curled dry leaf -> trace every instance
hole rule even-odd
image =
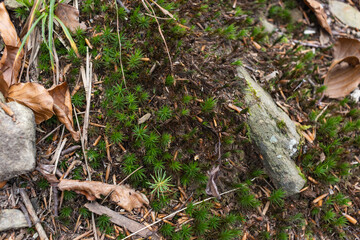
[[[54,102],[53,106],[53,110],[60,122],[64,124],[65,126],[70,132],[74,140],[77,141],[80,139],[80,133],[74,130],[73,125],[73,120],[72,109],[70,92],[68,86],[66,82],[65,82],[61,84],[50,88],[48,91]]]
[[[336,61],[345,58],[345,57],[354,56],[360,59],[360,41],[359,41],[355,39],[343,38],[339,38],[333,47],[333,54],[334,60],[332,61]]]
[[[349,94],[354,90],[355,90],[360,83],[360,41],[353,39],[340,38],[335,44],[333,53],[334,59],[324,80],[324,85],[328,87],[325,91],[325,95],[331,98],[340,98],[345,96]]]
[[[2,92],[5,98],[7,95],[8,89],[9,87],[7,83],[4,79],[2,71],[0,69],[0,92]]]
[[[209,179],[205,190],[207,194],[215,197],[218,199],[220,199],[221,198],[216,184],[215,181],[219,175],[220,169],[219,165],[215,167],[214,167],[208,172],[209,176]]]
[[[55,10],[55,14],[65,25],[71,32],[75,32],[78,28],[82,29],[86,29],[86,27],[84,23],[80,23],[79,20],[79,11],[74,7],[67,4],[61,3],[60,2]]]
[[[304,1],[314,13],[321,27],[325,29],[331,36],[332,34],[332,32],[330,27],[328,24],[327,20],[327,16],[321,4],[315,0],[304,0]]]
[[[41,165],[37,167],[36,170],[38,170],[44,177],[52,186],[56,186],[57,185],[59,181],[55,175],[53,174],[52,174],[45,169],[44,169]]]
[[[54,113],[53,110],[54,100],[46,89],[41,85],[37,83],[33,83],[29,82],[30,83],[20,83],[10,86],[7,99],[9,101],[15,101],[20,103],[32,109],[35,115],[35,120],[37,124],[41,123],[41,122],[51,118]]]
[[[3,79],[6,83],[8,88],[13,84],[17,83],[17,79],[21,65],[21,61],[23,56],[23,50],[15,63],[15,58],[21,44],[21,42],[18,36],[14,26],[10,19],[9,15],[6,9],[4,2],[0,2],[0,33],[3,40],[5,44],[5,49],[2,57],[0,61],[0,69],[3,75]],[[1,88],[0,89],[5,96],[4,88],[3,84],[0,84]]]
[[[62,179],[58,185],[58,188],[63,191],[66,190],[70,190],[85,195],[88,200],[93,200],[98,199],[102,196],[106,196],[110,193],[110,200],[115,202],[121,207],[130,212],[135,208],[141,208],[144,204],[148,206],[149,202],[145,195],[132,189],[125,185],[112,185],[100,182],[94,181],[86,181],[72,180]]]

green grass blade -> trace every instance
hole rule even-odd
[[[46,21],[48,14],[45,14],[45,16],[42,20],[42,36],[43,40],[47,47],[48,48],[49,48],[48,43],[45,36],[45,29]]]
[[[15,58],[14,62],[16,62],[26,42],[30,35],[33,31],[38,23],[45,15],[46,14],[44,14],[40,16],[32,25],[24,37],[23,36],[22,42],[16,55]]]
[[[54,62],[52,50],[53,46],[53,22],[55,14],[54,13],[55,0],[50,0],[49,13],[48,30],[48,46],[50,54],[51,65],[53,72],[55,69],[53,62],[54,64]]]
[[[56,16],[53,17],[56,19],[56,20],[61,26],[66,36],[69,41],[72,48],[78,57],[80,57],[76,44],[73,39],[71,35],[71,34],[68,29],[62,21]]]
[[[44,18],[42,20],[42,37],[45,44],[49,51],[50,57],[51,68],[54,69],[54,64],[55,66],[54,61],[53,52],[50,48],[48,43],[46,39],[45,32],[46,21],[48,16],[48,13],[46,13]]]

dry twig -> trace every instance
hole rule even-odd
[[[20,194],[27,209],[30,215],[41,240],[48,240],[48,238],[40,222],[40,219],[38,218],[34,209],[27,194],[24,189],[21,188],[20,190]]]

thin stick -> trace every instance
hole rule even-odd
[[[73,239],[74,240],[78,240],[82,239],[92,233],[92,230],[91,230],[89,231],[88,231],[84,233]]]
[[[121,239],[124,240],[129,238],[146,229],[147,229],[152,226],[163,221],[164,220],[176,215],[177,214],[187,209],[187,207],[185,207],[172,213],[163,218],[158,220],[151,224],[129,235],[124,238]],[[210,197],[195,203],[192,205],[195,206],[207,201],[214,199],[216,198],[214,197]],[[236,188],[222,193],[221,192],[220,196],[223,195],[233,192],[239,189],[240,188]]]
[[[48,238],[40,222],[40,220],[37,216],[35,211],[27,194],[23,188],[20,189],[20,194],[27,209],[30,215],[41,240],[48,240]]]
[[[69,174],[71,170],[75,167],[75,165],[81,164],[81,161],[79,160],[74,160],[68,168],[67,170],[60,179],[60,180],[66,178]]]
[[[19,200],[19,205],[21,209],[24,214],[24,215],[29,227],[32,227],[32,222],[31,222],[29,214],[24,204],[20,201]]]
[[[120,56],[119,58],[120,62],[120,66],[122,74],[124,84],[125,88],[127,88],[126,83],[125,75],[124,73],[122,61],[122,46],[120,37],[119,28],[119,22],[118,7],[115,1],[116,10],[116,14],[117,28],[117,33],[119,45],[119,50]],[[130,12],[124,5],[121,1],[122,0],[117,0],[121,7],[123,7],[128,14]]]
[[[124,10],[128,13],[130,13],[129,9],[126,8],[126,7],[121,0],[116,0],[123,9],[124,7]]]
[[[170,64],[171,71],[173,74],[173,66],[171,57],[168,47],[167,43],[161,29],[161,25],[160,25],[158,20],[156,17],[155,19],[157,23],[159,32],[163,40],[168,56]],[[142,4],[143,3],[145,8],[151,13],[152,12],[153,15],[156,16],[155,12],[151,5],[151,4],[148,3],[147,0],[142,0]],[[151,12],[149,10],[147,6],[147,3],[151,9]]]
[[[58,162],[61,154],[61,152],[65,145],[67,140],[67,138],[64,138],[62,142],[59,149],[56,151],[55,156],[55,166],[53,172],[53,174],[55,174],[57,169]]]
[[[50,163],[50,164],[54,164],[56,160],[57,158],[58,160],[58,155],[60,158],[60,154],[62,149],[60,149],[63,141],[64,127],[63,127],[61,136],[59,142],[58,146],[55,151],[55,153]]]
[[[135,170],[129,175],[122,180],[118,185],[119,185],[123,184],[126,180],[136,172],[142,168],[144,166],[141,166],[139,167]]]
[[[87,131],[89,124],[89,113],[90,109],[92,78],[92,63],[90,62],[90,58],[88,48],[87,46],[86,72],[86,79],[84,79],[84,75],[83,74],[83,78],[86,94],[86,99],[87,103],[86,105],[86,109],[83,127],[83,132],[82,136],[80,131],[81,138],[81,142],[83,154],[87,170],[90,182],[91,180],[91,175],[88,164],[86,152],[87,142]],[[92,223],[94,236],[95,240],[98,240],[97,232],[96,227],[94,213],[92,213]],[[78,125],[79,125],[76,112],[74,107],[74,110],[76,117]]]
[[[46,135],[41,139],[37,142],[37,144],[41,142],[51,135],[53,133],[59,128],[63,125],[61,124],[58,126],[49,133]]]
[[[91,179],[91,173],[89,169],[88,164],[87,157],[85,149],[83,142],[84,141],[81,141],[83,156],[84,156],[85,164],[89,178],[90,181]],[[77,115],[74,104],[73,107],[74,113],[78,127],[80,134],[81,139],[82,139],[81,130],[80,132],[80,127]]]

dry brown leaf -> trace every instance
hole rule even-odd
[[[54,113],[53,110],[54,100],[46,89],[41,85],[37,83],[17,83],[19,84],[12,85],[9,89],[7,100],[10,101],[15,101],[20,103],[32,109],[35,115],[35,120],[37,124],[41,123],[41,122],[51,118]]]
[[[45,169],[44,169],[41,165],[37,167],[36,170],[38,170],[44,177],[52,186],[57,186],[57,185],[59,181],[55,175],[53,174],[52,174]]]
[[[355,39],[343,38],[339,38],[333,47],[333,54],[334,60],[332,61],[336,61],[345,58],[345,57],[354,56],[360,59],[360,41],[359,41]]]
[[[55,14],[65,25],[71,32],[75,32],[78,28],[82,29],[86,29],[86,25],[84,23],[80,23],[79,20],[79,11],[74,7],[67,4],[61,3],[60,2],[55,10]]]
[[[5,98],[7,97],[8,89],[9,87],[7,83],[4,79],[2,71],[0,71],[0,92],[2,92]]]
[[[72,109],[70,92],[68,86],[66,82],[65,82],[61,84],[50,88],[48,91],[54,101],[53,110],[60,122],[64,124],[67,129],[69,130],[72,136],[75,141],[79,141],[80,137],[80,133],[74,130],[73,125],[73,120]]]
[[[349,94],[354,90],[355,90],[360,83],[360,41],[353,39],[341,38],[334,44],[333,53],[334,59],[329,69],[324,81],[324,85],[328,87],[325,91],[325,95],[331,98],[340,98],[345,96]]]
[[[360,64],[354,65],[346,61],[353,61],[354,57],[349,57],[342,60],[337,61],[329,70],[324,81],[324,85],[328,87],[325,91],[325,95],[331,98],[340,98],[350,94],[353,90],[357,88],[358,84],[360,84]]]
[[[332,34],[332,32],[330,27],[327,22],[327,16],[321,4],[315,0],[304,0],[304,1],[314,13],[321,27],[325,29],[331,36]]]
[[[74,191],[81,194],[85,195],[88,200],[93,200],[101,198],[101,195],[106,196],[110,193],[110,200],[115,202],[121,207],[130,212],[135,208],[141,208],[144,204],[148,206],[149,202],[145,195],[132,189],[125,185],[112,185],[100,182],[94,181],[86,181],[72,180],[62,179],[58,185],[58,188],[63,191],[66,190]]]
[[[17,79],[21,65],[21,61],[23,56],[23,50],[15,63],[14,61],[17,53],[21,44],[21,42],[18,36],[14,26],[10,19],[9,15],[6,9],[4,2],[0,2],[0,33],[3,40],[5,44],[5,49],[2,57],[0,61],[0,69],[3,73],[3,78],[9,88],[13,84],[17,83]],[[4,88],[3,86],[0,90],[3,92]]]

